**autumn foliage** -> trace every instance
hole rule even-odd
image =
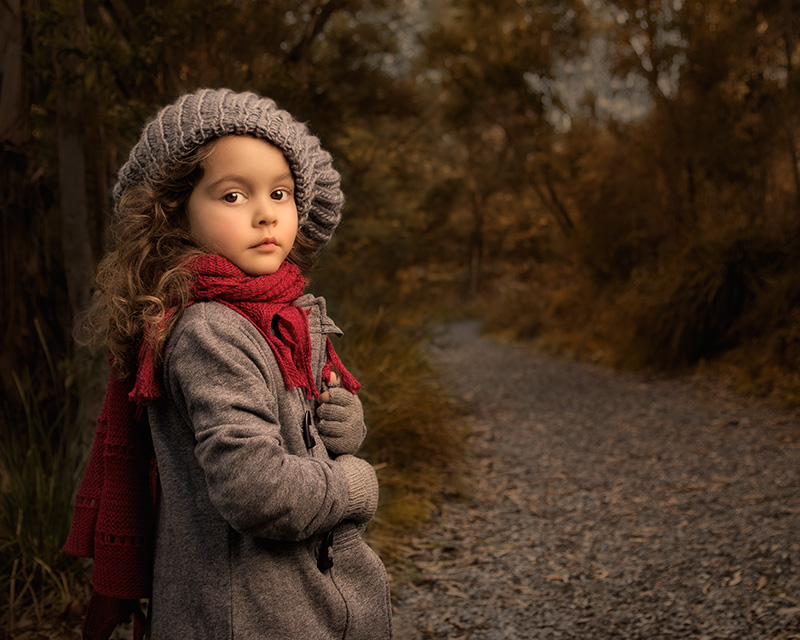
[[[177,95],[200,86],[224,86],[266,94],[311,126],[333,152],[348,198],[345,220],[313,281],[362,342],[355,353],[374,395],[365,399],[378,427],[369,455],[393,466],[383,473],[411,477],[410,485],[442,489],[424,470],[405,464],[408,439],[432,454],[435,466],[447,468],[460,452],[453,413],[420,353],[420,324],[460,311],[480,312],[491,329],[610,364],[675,369],[720,362],[741,387],[792,402],[800,398],[800,264],[799,53],[792,26],[800,17],[797,0],[546,0],[379,0],[302,0],[298,1],[188,0],[155,3],[144,0],[12,0],[2,6],[0,124],[2,349],[0,367],[3,438],[22,432],[34,404],[42,424],[73,424],[79,434],[89,428],[103,367],[74,349],[70,336],[72,319],[90,297],[92,270],[103,251],[114,175],[145,120]],[[18,524],[11,500],[0,534],[13,541]],[[394,401],[397,388],[426,410],[415,414]],[[415,521],[426,509],[407,509],[397,519]],[[0,469],[3,496],[9,500],[8,469]],[[42,428],[50,445],[61,446],[52,429]],[[7,578],[15,558],[3,558]],[[403,504],[402,483],[392,496]]]

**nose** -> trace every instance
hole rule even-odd
[[[278,219],[275,211],[274,204],[270,198],[257,201],[254,213],[254,226],[268,226],[273,224]]]

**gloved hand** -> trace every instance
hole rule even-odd
[[[362,405],[358,396],[342,388],[333,386],[320,395],[320,404],[316,411],[319,418],[318,431],[329,453],[333,456],[355,453],[361,445],[366,435],[366,429]],[[331,385],[337,384],[338,380],[334,376],[331,381]]]
[[[342,465],[348,484],[348,505],[343,519],[352,520],[359,524],[367,523],[374,515],[377,509],[379,496],[379,488],[376,474],[374,468],[365,460],[346,454],[337,458],[336,462]]]

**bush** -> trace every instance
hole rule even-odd
[[[768,279],[761,294],[751,307],[746,310],[735,331],[736,347],[726,354],[721,365],[739,391],[768,397],[791,407],[796,407],[800,401],[800,373],[796,364],[800,361],[800,272],[795,265]]]
[[[364,385],[360,395],[365,407],[368,435],[361,453],[376,465],[381,483],[381,506],[370,527],[371,540],[383,554],[394,556],[396,543],[408,530],[431,516],[437,504],[447,493],[465,450],[465,435],[459,419],[460,414],[438,381],[435,372],[424,353],[424,345],[428,337],[427,329],[414,324],[402,324],[403,315],[382,309],[372,315],[345,311],[343,317],[348,319],[345,344],[340,350],[344,361],[353,365],[353,372]]]
[[[655,365],[665,368],[676,368],[697,363],[702,359],[714,356],[736,344],[737,330],[745,313],[762,294],[769,279],[783,267],[792,250],[779,240],[750,231],[748,235],[735,234],[720,239],[702,240],[690,246],[655,273],[642,273],[633,281],[627,313],[634,330],[626,359],[638,364]]]
[[[0,417],[3,440],[0,457],[0,590],[9,597],[2,601],[0,613],[4,630],[13,637],[15,630],[34,624],[40,628],[45,619],[51,621],[66,610],[70,603],[83,597],[86,580],[85,563],[62,552],[62,548],[67,536],[72,516],[72,498],[80,478],[86,452],[75,416],[76,400],[66,385],[63,371],[58,371],[44,345],[52,380],[34,382],[28,373],[14,376],[18,402],[8,403]],[[44,385],[53,393],[49,398],[40,391]]]

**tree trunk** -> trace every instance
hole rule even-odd
[[[336,12],[344,8],[348,4],[348,0],[328,0],[312,10],[309,20],[301,38],[286,56],[286,62],[295,64],[304,60],[308,53],[313,42],[322,31],[327,23]]]
[[[84,101],[82,90],[78,85],[64,89],[57,103],[58,151],[61,221],[61,238],[64,273],[72,318],[86,309],[90,301],[93,270],[92,243],[93,236],[88,208],[85,132],[81,124],[81,106]],[[75,416],[76,423],[81,426],[84,433],[92,433],[103,394],[107,373],[104,352],[81,349],[75,354],[79,373],[76,377],[77,394],[81,401]]]
[[[569,213],[566,208],[560,200],[551,181],[546,176],[542,179],[545,185],[545,189],[538,183],[535,175],[531,174],[529,185],[550,214],[559,226],[565,237],[570,237],[574,230],[574,223]]]
[[[796,82],[794,76],[792,58],[794,50],[793,18],[791,0],[781,0],[781,7],[783,15],[784,39],[787,79],[787,103],[783,110],[784,125],[786,132],[786,138],[791,159],[795,186],[795,201],[798,213],[800,213],[800,154],[797,143],[795,121]]]
[[[85,309],[89,301],[92,270],[91,241],[89,232],[86,187],[86,163],[79,117],[80,111],[81,95],[79,89],[69,89],[58,99],[58,149],[61,216],[61,233],[65,275],[71,311],[73,316]]]
[[[469,247],[469,282],[468,299],[470,303],[476,302],[480,291],[480,285],[483,256],[483,229],[484,225],[483,204],[483,199],[479,193],[472,191],[472,200],[473,226],[470,238]]]
[[[2,82],[0,86],[0,143],[9,143],[15,146],[21,145],[27,134],[25,125],[27,121],[23,98],[23,26],[20,0],[5,0],[0,6],[0,44],[0,65],[0,78]]]
[[[73,15],[64,20],[63,28],[71,31],[71,42],[60,42],[60,47],[52,53],[60,59],[53,59],[59,81],[56,101],[59,178],[61,219],[61,235],[65,277],[71,313],[73,317],[85,309],[89,301],[91,277],[93,272],[87,196],[87,171],[84,145],[85,135],[81,120],[86,117],[85,98],[83,79],[86,72],[85,59],[88,54],[88,28],[82,3],[75,6]]]

